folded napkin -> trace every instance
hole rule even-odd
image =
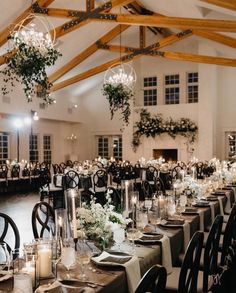
[[[51,290],[55,289],[55,291],[53,292],[60,293],[67,293],[68,291],[60,282],[56,280],[55,282],[49,285],[42,285],[38,287],[35,291],[35,293],[42,293],[49,292]],[[81,293],[95,293],[95,290],[92,288],[88,287],[85,287],[81,288],[77,288],[76,292]]]
[[[200,230],[203,231],[204,231],[204,211],[199,209],[198,212],[200,220]]]
[[[129,293],[131,293],[135,292],[135,290],[141,278],[139,260],[136,256],[133,256],[128,259],[127,260],[127,256],[121,256],[117,255],[115,256],[105,251],[103,251],[100,256],[94,257],[92,259],[95,263],[100,264],[120,265],[124,267],[126,271],[127,282],[128,284]],[[120,260],[117,263],[117,259],[126,259],[124,263],[122,260]],[[111,257],[110,261],[107,261],[108,256],[109,258]]]
[[[231,200],[230,196],[231,198],[230,192],[227,192],[226,194],[227,200],[225,208],[225,212],[228,214],[230,214],[231,208]]]
[[[185,222],[183,226],[184,240],[184,252],[185,252],[189,243],[190,239],[190,224],[187,222]]]
[[[168,237],[164,235],[160,240],[162,252],[162,267],[163,265],[166,269],[168,275],[169,274],[172,272],[172,263],[171,250],[170,241]]]
[[[212,224],[213,224],[215,217],[215,206],[214,202],[211,202],[210,204],[211,214],[211,218]]]
[[[224,216],[224,212],[223,203],[223,197],[218,197],[219,204],[220,208],[220,213],[223,217]]]
[[[193,207],[186,207],[184,213],[198,213],[198,209]]]

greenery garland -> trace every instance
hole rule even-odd
[[[187,118],[181,118],[175,122],[172,118],[163,119],[161,115],[156,115],[152,118],[151,115],[146,109],[142,109],[140,113],[140,121],[135,123],[135,130],[133,134],[132,146],[135,152],[141,143],[140,138],[145,135],[147,137],[154,137],[161,134],[166,133],[174,139],[177,135],[180,135],[188,138],[189,142],[192,143],[195,141],[198,128],[196,124]]]
[[[54,102],[51,96],[49,91],[53,84],[49,80],[46,71],[46,67],[54,65],[59,56],[62,56],[62,54],[51,46],[47,47],[43,50],[32,45],[29,45],[25,43],[19,38],[13,35],[8,38],[14,42],[16,50],[13,54],[9,51],[6,61],[7,66],[2,70],[0,71],[3,76],[3,80],[4,84],[2,87],[2,92],[4,96],[14,89],[9,90],[7,86],[15,87],[15,82],[19,82],[24,85],[23,89],[25,93],[28,102],[32,101],[32,97],[35,93],[39,91],[40,95],[37,96],[42,99],[44,104],[50,104]]]
[[[122,118],[123,122],[127,125],[129,124],[129,117],[131,113],[130,106],[130,100],[133,96],[133,91],[121,83],[115,85],[107,83],[103,85],[103,91],[102,89],[103,95],[107,98],[109,102],[109,106],[111,114],[111,119],[113,119],[115,111],[121,110]]]

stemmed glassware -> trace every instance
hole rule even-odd
[[[118,250],[121,251],[121,244],[124,242],[125,238],[125,232],[123,228],[119,227],[120,228],[115,229],[113,235],[113,239],[118,247]]]

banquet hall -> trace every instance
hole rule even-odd
[[[157,292],[236,292],[235,272],[236,268],[236,122],[235,118],[236,88],[234,83],[236,62],[236,2],[230,0],[25,0],[1,1],[0,38],[0,292],[59,292],[127,292],[132,293]]]

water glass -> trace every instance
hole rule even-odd
[[[31,293],[33,292],[32,287],[32,283],[30,275],[25,273],[19,273],[14,275],[14,284],[13,293],[21,292],[22,293]]]
[[[118,228],[114,230],[113,235],[113,239],[118,246],[118,250],[120,251],[120,249],[121,245],[125,239],[125,230],[122,228]]]

